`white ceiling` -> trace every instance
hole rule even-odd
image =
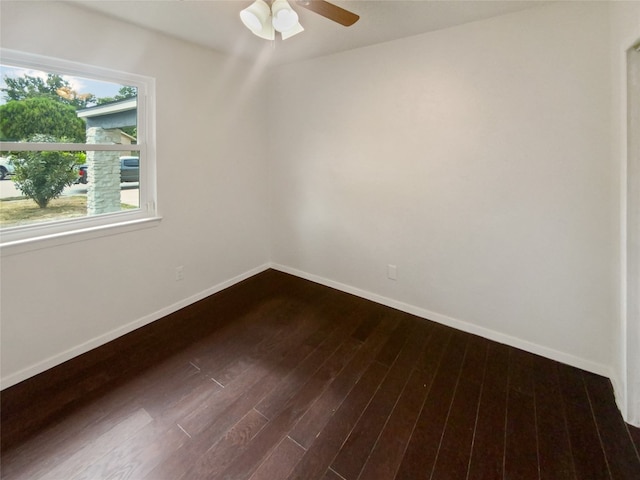
[[[240,10],[251,4],[252,0],[70,0],[86,8],[232,55],[236,55],[252,60],[259,58],[272,64],[281,64],[311,58],[419,34],[543,5],[549,2],[542,0],[467,0],[415,0],[411,1],[397,0],[374,1],[364,0],[338,0],[331,2],[360,15],[360,20],[351,27],[344,27],[292,3],[306,31],[283,42],[279,37],[273,42],[256,37],[244,27],[239,18]]]

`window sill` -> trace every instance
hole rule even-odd
[[[83,228],[56,233],[48,234],[12,241],[0,243],[0,256],[5,257],[42,249],[54,247],[61,245],[86,241],[96,238],[120,234],[158,226],[163,217],[155,216],[138,219],[129,220],[97,226]]]

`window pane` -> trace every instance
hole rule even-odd
[[[155,179],[155,134],[152,120],[155,114],[155,82],[153,78],[70,61],[10,50],[0,49],[0,185],[0,253],[32,248],[28,245],[56,244],[72,240],[78,233],[83,239],[98,233],[104,228],[137,228],[157,219]]]
[[[0,228],[7,228],[46,222],[65,220],[138,209],[140,205],[140,166],[137,152],[125,151],[93,151],[81,152],[40,151],[36,152],[13,152],[10,157],[3,157],[2,164],[10,164],[12,170],[11,181],[0,181]]]

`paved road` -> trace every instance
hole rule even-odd
[[[139,206],[139,183],[125,183],[121,184],[121,202],[131,205]],[[17,190],[13,182],[9,178],[0,181],[0,199],[23,196],[21,192]],[[86,195],[87,191],[87,185],[79,184],[74,184],[64,190],[63,195]]]

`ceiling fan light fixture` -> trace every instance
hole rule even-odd
[[[304,31],[304,29],[300,23],[299,22],[290,29],[286,31],[281,32],[282,39],[285,40],[295,35]]]
[[[257,36],[265,39],[272,40],[275,38],[275,34],[271,20],[271,11],[268,4],[263,0],[255,0],[255,2],[240,12],[240,17],[243,24]]]
[[[275,30],[281,33],[286,32],[295,28],[300,25],[298,15],[292,8],[286,0],[274,0],[271,8],[272,12],[272,23]]]
[[[299,17],[295,10],[290,6],[288,0],[256,0],[251,5],[240,12],[240,17],[245,26],[251,30],[256,36],[270,40],[274,40],[276,31],[280,33],[283,41],[305,30],[299,22]],[[325,0],[296,0],[297,4],[328,19],[347,27],[353,25],[360,17],[356,14],[346,10]]]

